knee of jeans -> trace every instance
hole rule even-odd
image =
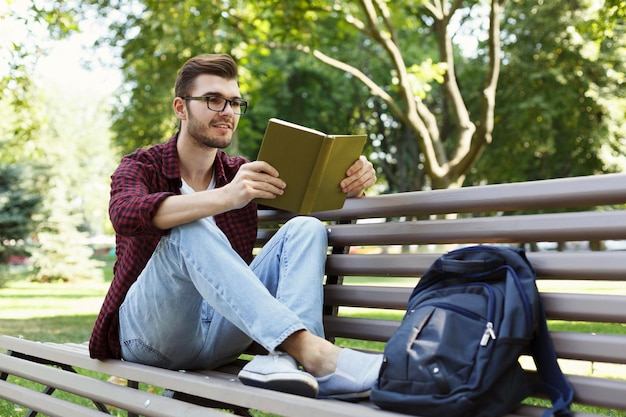
[[[319,219],[315,218],[309,217],[310,227],[317,237],[322,242],[322,246],[326,247],[328,244],[328,231],[323,223]]]
[[[302,216],[297,217],[293,218],[287,223],[299,230],[306,230],[307,233],[318,234],[321,236],[326,237],[327,233],[326,229],[323,223],[318,219],[314,217]]]

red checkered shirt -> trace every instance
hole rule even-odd
[[[114,277],[94,327],[89,345],[91,358],[120,358],[119,321],[118,310],[131,286],[144,268],[162,236],[168,233],[155,227],[151,221],[162,201],[169,196],[180,194],[181,180],[176,146],[177,134],[167,142],[147,149],[140,149],[122,159],[120,164],[112,176],[111,193],[109,208],[110,219],[116,232],[116,252],[117,258],[114,268]],[[228,238],[234,250],[249,264],[252,259],[252,252],[257,234],[258,221],[256,204],[250,203],[246,207],[214,216],[216,223]],[[223,151],[218,150],[214,165],[215,187],[221,187],[232,181],[240,166],[248,161],[241,157],[229,157]]]

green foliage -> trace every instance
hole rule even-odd
[[[371,2],[367,0],[343,1],[261,0],[253,3],[241,0],[164,2],[155,0],[128,2],[91,0],[105,17],[119,12],[124,18],[111,26],[110,43],[120,50],[126,84],[115,109],[114,137],[124,153],[161,141],[174,133],[178,124],[171,111],[172,89],[177,70],[187,58],[200,53],[229,52],[240,61],[242,90],[251,103],[251,111],[243,117],[231,152],[254,158],[268,117],[279,117],[328,131],[369,133],[368,153],[390,192],[420,189],[440,175],[439,186],[462,182],[478,155],[484,155],[469,179],[474,183],[580,175],[617,170],[624,147],[623,99],[619,102],[624,59],[623,0],[609,0],[595,8],[589,1],[560,3],[537,0],[512,0],[503,13],[501,70],[495,110],[489,110],[485,94],[491,38],[486,38],[490,4],[478,1],[455,2],[453,14],[441,20],[436,2],[422,1]],[[452,61],[443,56],[447,36],[455,39],[463,36],[481,40],[475,50],[460,43],[454,44]],[[345,65],[344,69],[333,68],[313,56],[315,49]],[[425,104],[418,112],[410,110],[413,101]],[[406,69],[409,88],[402,84],[402,71]],[[491,133],[491,111],[495,117],[495,132]],[[600,55],[593,59],[588,53],[598,50]]]
[[[216,8],[209,2],[190,1],[166,2],[156,0],[137,3],[103,2],[99,5],[101,13],[105,16],[111,12],[122,12],[124,19],[112,25],[112,36],[108,42],[121,50],[122,65],[121,69],[127,80],[114,113],[112,129],[117,133],[116,140],[123,153],[160,142],[174,133],[178,124],[172,112],[173,88],[177,72],[183,62],[195,55],[210,52],[231,51],[236,45],[236,40],[230,39],[222,28],[224,19]]]
[[[0,43],[0,59],[7,64],[0,74],[0,89],[3,93],[1,99],[2,105],[10,107],[16,120],[11,129],[11,135],[0,135],[0,146],[3,151],[0,155],[0,160],[11,161],[10,157],[25,156],[23,151],[33,152],[29,145],[40,126],[41,121],[37,114],[37,106],[33,96],[34,85],[31,76],[37,61],[49,49],[49,42],[43,42],[40,35],[43,31],[49,33],[51,41],[65,38],[77,30],[77,9],[75,3],[62,0],[51,0],[44,2],[17,2],[6,0],[6,7],[0,10],[0,24],[10,28],[9,38]]]
[[[616,158],[626,150],[624,134],[626,104],[623,89],[626,59],[626,33],[623,27],[613,26],[609,31],[606,18],[604,11],[591,8],[581,2],[562,3],[524,0],[511,1],[503,29],[505,54],[497,100],[496,119],[493,144],[489,146],[476,166],[471,181],[508,182],[585,175],[622,170],[622,166],[616,165]]]
[[[40,222],[36,232],[38,247],[33,256],[34,279],[43,282],[88,279],[101,279],[98,263],[92,260],[93,250],[87,245],[87,237],[102,234],[105,230],[108,196],[108,178],[116,163],[106,130],[106,121],[101,118],[109,110],[104,104],[93,98],[87,105],[79,101],[80,93],[67,93],[50,88],[40,99],[41,110],[46,116],[45,123],[36,140],[46,144],[47,153],[40,158],[46,167],[47,184],[43,210],[39,217]],[[63,107],[56,106],[63,94],[67,100]]]
[[[93,249],[87,245],[86,240],[87,234],[77,231],[82,218],[79,214],[72,214],[71,208],[61,198],[46,202],[55,209],[49,211],[49,215],[41,221],[41,226],[37,229],[38,247],[33,251],[32,264],[34,271],[31,279],[38,282],[75,281],[83,279],[103,280],[102,270],[98,269],[100,262],[93,260]]]
[[[368,88],[353,77],[321,63],[310,54],[311,48],[318,46],[336,51],[338,57],[352,63],[374,78],[387,79],[390,75],[388,58],[380,47],[368,48],[372,43],[367,34],[354,31],[349,16],[360,12],[358,5],[350,3],[340,5],[324,1],[312,2],[293,2],[263,1],[252,5],[248,2],[224,2],[218,7],[201,2],[188,1],[175,4],[170,3],[143,1],[140,6],[129,7],[125,14],[125,20],[112,26],[111,43],[122,50],[123,70],[128,83],[115,111],[115,139],[124,153],[161,141],[175,131],[177,123],[171,111],[172,89],[177,70],[184,60],[198,53],[213,52],[229,52],[238,59],[241,72],[240,81],[243,93],[251,103],[250,111],[241,119],[238,135],[231,151],[255,158],[268,117],[278,117],[330,132],[353,133],[368,131],[373,138],[384,136],[389,139],[383,143],[377,140],[368,148],[374,157],[381,153],[380,165],[386,165],[387,153],[406,148],[401,139],[407,139],[406,129],[399,130],[385,106],[372,99]],[[432,43],[410,43],[405,50],[410,62],[421,62],[424,48],[432,49]],[[408,174],[395,176],[394,166],[386,169],[394,188],[409,189],[415,184],[409,180],[410,186],[396,185],[395,177],[405,181],[414,171],[403,169]],[[416,27],[395,15],[402,32],[406,37]],[[417,66],[421,89],[428,88],[424,73],[433,69]],[[100,2],[101,13],[106,14],[121,4]],[[414,156],[419,154],[414,143],[407,145],[413,149],[405,155]],[[414,160],[406,160],[402,167],[414,166]],[[173,15],[177,23],[175,27],[170,26]],[[135,35],[127,36],[131,29]],[[439,68],[435,62],[431,68]]]
[[[17,165],[0,164],[0,264],[5,263],[10,256],[15,255],[24,256],[28,254],[27,247],[27,240],[35,229],[37,225],[33,217],[40,209],[42,202],[42,196],[37,188],[31,171],[25,167]]]
[[[250,53],[245,60],[248,66],[257,74],[254,80],[255,86],[245,93],[251,103],[251,111],[242,119],[239,134],[240,139],[239,151],[253,160],[256,156],[263,132],[270,117],[276,117],[331,133],[356,133],[363,130],[363,115],[354,109],[351,103],[365,101],[368,95],[366,90],[349,78],[325,66],[309,56],[295,51],[275,50],[270,57]]]
[[[92,251],[86,243],[86,236],[101,233],[107,229],[106,205],[108,198],[108,178],[114,167],[113,150],[109,143],[106,99],[87,92],[60,88],[33,78],[37,61],[53,44],[53,40],[66,37],[78,30],[79,10],[76,2],[55,1],[37,2],[8,3],[8,15],[0,15],[15,28],[10,49],[5,42],[0,47],[0,55],[9,57],[8,73],[2,73],[1,84],[5,93],[1,98],[0,116],[0,160],[6,163],[18,164],[35,172],[41,205],[30,213],[31,225],[30,236],[32,244],[29,271],[33,279],[46,282],[59,280],[63,281],[100,277],[97,263],[90,260]],[[41,37],[46,31],[49,35],[49,41]]]

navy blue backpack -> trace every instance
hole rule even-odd
[[[536,275],[523,250],[481,245],[459,249],[441,256],[424,274],[409,298],[406,314],[399,328],[387,343],[378,381],[371,394],[371,400],[381,408],[426,417],[501,417],[516,408],[522,400],[532,394],[541,394],[551,399],[553,408],[545,412],[544,416],[570,416],[569,407],[573,398],[573,389],[560,370],[535,282]],[[531,382],[517,360],[521,354],[531,354],[537,367],[538,381]]]

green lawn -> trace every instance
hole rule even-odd
[[[81,343],[87,341],[109,282],[86,282],[63,284],[37,284],[20,281],[10,283],[6,288],[0,288],[0,334],[20,336],[30,340]],[[551,322],[550,326],[553,330],[626,334],[626,326],[620,325],[589,323],[569,323]],[[614,377],[624,378],[626,370],[623,366],[614,367],[610,366],[600,369],[588,363],[572,361],[564,365],[566,372],[581,373],[599,372]],[[21,407],[0,399],[0,417],[23,417],[27,411]],[[342,339],[337,342],[344,346],[382,350],[383,344]],[[586,284],[577,283],[576,290],[581,292],[588,291],[623,293],[625,287],[614,288],[612,283],[609,288],[580,288]],[[612,410],[597,410],[585,408],[586,412],[599,412],[609,416],[626,417],[626,412],[616,412]],[[381,311],[379,317],[400,319],[403,313]],[[58,395],[87,405],[87,400],[77,399],[66,393],[54,393]],[[372,313],[365,313],[356,309],[345,314],[372,317]],[[30,387],[41,389],[41,387],[12,378],[11,380]],[[84,372],[86,374],[106,380],[110,376]],[[371,284],[371,279],[362,278],[354,280],[359,283],[365,281]],[[152,390],[152,386],[142,388]],[[258,416],[267,416],[260,412]],[[126,413],[119,412],[120,417]]]

